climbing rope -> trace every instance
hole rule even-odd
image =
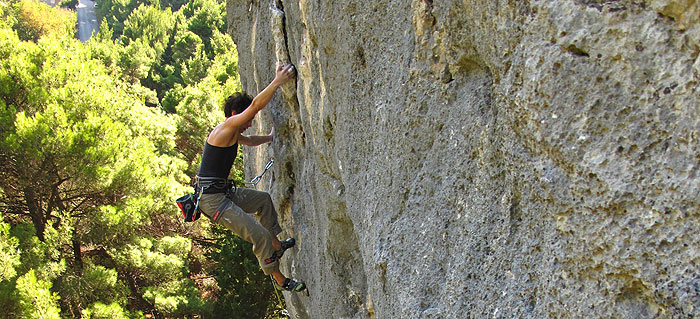
[[[262,177],[272,166],[275,160],[271,159],[270,160],[266,165],[263,171],[258,175],[252,179],[251,180],[249,183],[245,183],[248,185],[252,185],[254,188],[259,183]]]
[[[272,280],[273,289],[275,293],[276,297],[278,301],[278,305],[279,305],[283,306],[284,304],[281,299],[279,294],[278,291],[277,285],[276,285],[274,277],[271,274],[270,277]],[[281,314],[289,318],[289,314],[286,308],[283,308]]]

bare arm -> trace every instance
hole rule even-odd
[[[249,121],[262,109],[269,103],[277,89],[278,88],[289,80],[294,76],[294,69],[292,65],[288,64],[277,67],[276,75],[274,80],[254,98],[250,106],[246,110],[239,114],[234,115],[226,119],[223,126],[230,128],[236,128],[236,129]]]
[[[266,143],[272,142],[274,134],[274,127],[269,134],[270,135],[254,136],[248,136],[240,134],[239,133],[238,142],[239,144],[249,146],[257,146]]]
[[[222,123],[213,129],[207,139],[208,143],[215,146],[225,147],[233,145],[237,139],[241,137],[240,128],[250,121],[260,110],[266,106],[274,95],[277,88],[291,79],[294,75],[294,69],[292,65],[287,64],[278,67],[276,71],[275,79],[262,91],[255,97],[248,108],[240,114],[235,114],[229,117]],[[244,140],[239,143],[245,145],[250,142]]]

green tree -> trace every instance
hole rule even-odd
[[[107,308],[123,307],[127,306],[129,290],[125,283],[118,279],[118,274],[116,270],[105,267],[101,265],[96,265],[91,262],[87,262],[82,269],[78,269],[70,271],[62,276],[59,281],[62,301],[66,306],[67,311],[74,317],[79,316],[81,309],[81,305],[92,305],[98,308],[107,304],[111,305]]]
[[[16,270],[20,263],[20,255],[18,247],[18,239],[14,237],[10,236],[9,229],[10,231],[10,225],[2,221],[2,216],[0,213],[0,282],[10,280],[15,277],[17,273]]]
[[[42,38],[36,43],[20,41],[14,32],[0,27],[0,123],[0,156],[2,168],[0,175],[7,182],[0,185],[0,205],[6,218],[14,221],[10,233],[17,240],[21,264],[14,268],[18,278],[0,282],[0,302],[7,313],[30,315],[32,303],[49,314],[59,300],[62,308],[73,316],[79,315],[85,307],[91,307],[86,314],[96,315],[106,307],[123,306],[126,286],[130,297],[144,299],[145,283],[122,281],[134,277],[134,272],[143,270],[116,264],[111,254],[123,250],[136,234],[157,229],[171,229],[177,226],[173,194],[184,192],[183,163],[175,152],[175,120],[157,109],[147,108],[138,93],[140,85],[121,81],[120,75],[97,59],[91,59],[94,52],[102,52],[68,37],[48,39]],[[33,288],[43,300],[27,300]],[[155,305],[146,303],[137,306],[146,310]],[[180,277],[170,281],[179,281],[187,277],[178,271]],[[90,294],[82,297],[77,288],[84,292],[88,289]],[[65,297],[56,300],[54,290]],[[55,286],[47,285],[60,277]]]
[[[215,79],[220,85],[226,86],[226,83],[240,83],[238,72],[238,55],[236,46],[230,37],[217,31],[214,31],[212,37],[212,47],[216,55],[213,63],[209,70],[209,75]]]
[[[212,62],[203,51],[199,51],[196,55],[188,59],[181,64],[182,71],[181,71],[183,82],[188,85],[193,85],[198,83],[204,78],[208,75],[209,68],[212,64]]]
[[[134,242],[114,251],[110,255],[114,256],[114,260],[118,267],[128,270],[136,279],[140,286],[145,286],[143,298],[152,304],[159,313],[168,316],[180,316],[193,313],[205,315],[211,312],[210,304],[199,297],[199,292],[191,279],[187,278],[187,260],[191,247],[191,240],[177,235],[176,237],[164,237],[159,239],[143,237],[135,238]]]
[[[18,279],[16,288],[19,296],[19,301],[21,309],[21,318],[52,319],[60,319],[60,310],[57,303],[59,296],[50,290],[52,286],[51,282],[39,279],[35,275],[34,270],[31,270]]]
[[[161,102],[169,90],[173,88],[177,85],[182,85],[183,83],[181,76],[181,69],[179,64],[174,62],[173,51],[177,36],[185,29],[187,23],[181,12],[177,12],[173,14],[173,21],[172,26],[165,49],[160,57],[159,63],[155,63],[152,67],[147,78],[141,81],[143,85],[150,88],[156,92],[157,97]],[[172,109],[168,112],[172,113]]]
[[[170,9],[162,10],[159,7],[141,4],[139,7],[132,11],[124,23],[123,33],[121,38],[124,44],[128,45],[133,41],[140,39],[143,43],[147,44],[154,49],[156,57],[160,57],[164,52],[169,40],[173,27],[174,18]]]
[[[96,302],[86,309],[82,311],[82,319],[127,319],[132,318],[131,314],[127,311],[122,308],[119,304],[113,303],[106,305],[100,302]],[[132,317],[138,318],[142,318],[143,314],[139,311]]]
[[[53,292],[49,293],[42,291],[51,289],[51,283],[66,271],[66,262],[61,256],[61,247],[70,242],[71,227],[65,223],[51,227],[46,230],[44,242],[39,240],[31,223],[19,223],[10,229],[10,238],[18,244],[20,262],[15,269],[17,276],[5,281],[0,282],[0,306],[9,317],[31,317],[34,312],[42,313],[46,311],[50,312],[54,310],[44,308],[52,308],[58,297]],[[32,290],[37,290],[36,297],[32,297]]]
[[[0,28],[0,61],[0,94],[2,95],[0,112],[0,120],[3,124],[0,128],[0,132],[5,133],[12,127],[17,111],[32,110],[35,104],[33,101],[42,102],[43,92],[38,86],[38,79],[37,78],[39,71],[35,63],[31,61],[33,55],[35,55],[38,47],[29,43],[20,41],[13,30],[4,28]],[[0,165],[7,164],[3,160]]]
[[[184,114],[178,118],[177,127],[178,127],[177,136],[177,142],[178,150],[183,156],[188,165],[187,173],[191,176],[194,176],[199,165],[199,157],[203,143],[208,133],[208,129],[214,126],[223,119],[223,113],[220,106],[221,100],[219,91],[201,84],[197,86],[189,86],[184,89],[184,97],[176,107],[177,114]]]
[[[157,57],[154,49],[146,42],[141,39],[137,39],[132,41],[124,48],[119,57],[117,64],[126,80],[132,83],[140,83],[140,80],[145,79],[148,75],[151,68]]]
[[[75,27],[76,16],[75,12],[63,9],[54,9],[45,4],[38,1],[26,0],[17,3],[15,9],[17,12],[17,25],[16,27],[19,37],[24,40],[37,41],[40,37],[48,35],[61,36],[74,33]]]
[[[174,61],[173,62],[177,64],[181,64],[191,58],[199,55],[199,54],[203,49],[203,43],[200,37],[194,33],[188,30],[181,30],[176,36],[174,44],[172,48],[173,53],[172,57]]]
[[[161,0],[161,5],[164,7],[170,8],[173,12],[180,10],[181,7],[189,2],[188,0]]]
[[[118,52],[118,71],[133,83],[140,82],[142,91],[138,93],[143,97],[148,106],[159,105],[171,114],[184,96],[183,87],[197,84],[205,78],[221,52],[230,52],[234,46],[229,36],[223,33],[226,28],[225,17],[225,3],[214,0],[166,1],[157,2],[147,1],[142,3],[132,0],[100,0],[98,8],[100,16],[104,17],[102,26],[110,30],[109,34],[114,38],[118,38],[124,48],[100,53],[103,58],[113,60],[114,52]],[[237,73],[230,68],[225,72],[218,72],[217,80],[223,85],[227,79]],[[226,42],[231,45],[227,48],[220,46]]]
[[[71,10],[75,10],[79,2],[78,0],[64,0],[59,3],[59,7]]]
[[[214,57],[211,45],[211,40],[214,30],[221,32],[225,32],[226,20],[225,16],[224,3],[220,4],[215,0],[192,0],[183,8],[185,16],[189,18],[189,22],[188,29],[199,36],[203,41],[206,54],[210,58]]]
[[[117,43],[113,39],[113,30],[106,21],[106,19],[103,19],[98,32],[87,43],[90,54],[90,59],[94,59],[100,61],[105,67],[107,73],[122,73],[118,66],[119,61],[124,50],[123,46]]]
[[[252,251],[252,245],[223,227],[217,226],[212,229],[215,241],[210,252],[206,255],[220,265],[226,265],[213,268],[212,273],[216,278],[221,291],[214,306],[214,317],[221,318],[233,313],[244,313],[253,318],[265,318],[280,311],[280,309],[271,279],[262,272],[255,256]]]
[[[226,304],[246,302],[239,310],[258,314],[271,309],[272,299],[260,296],[258,286],[272,287],[257,266],[250,263],[250,248],[232,234],[213,233],[206,218],[185,227],[172,200],[190,189],[185,185],[196,172],[203,140],[211,128],[223,119],[221,104],[230,93],[240,90],[235,45],[224,31],[223,4],[207,0],[191,0],[174,14],[168,7],[177,8],[177,1],[158,3],[124,0],[102,0],[98,6],[104,17],[99,34],[84,45],[67,34],[40,35],[35,42],[22,41],[10,27],[17,27],[18,6],[1,7],[0,38],[0,175],[6,182],[0,186],[0,209],[7,224],[0,223],[0,258],[5,262],[0,283],[0,307],[11,317],[30,316],[40,308],[48,314],[89,318],[140,318],[145,311],[166,317],[210,316],[214,311],[211,303],[200,297],[203,288],[218,292],[217,313],[233,307]],[[236,264],[236,277],[217,272],[222,286],[190,279],[207,277],[219,262]],[[252,290],[248,293],[230,285],[240,279],[248,282]],[[241,162],[238,158],[235,179],[242,180]],[[201,253],[211,249],[219,252],[208,258]],[[214,238],[215,248],[204,245]],[[249,299],[235,299],[240,292]],[[262,297],[253,305],[246,301]],[[39,299],[29,299],[32,290]],[[160,104],[168,113],[152,106]]]
[[[179,83],[175,83],[173,88],[167,91],[161,103],[164,110],[169,113],[175,113],[177,105],[183,100],[185,96],[185,92],[183,87]]]
[[[17,0],[13,0],[9,1],[2,2],[4,3],[0,8],[0,27],[7,28],[11,28],[17,23],[15,15],[12,10],[13,4]]]
[[[113,37],[118,38],[121,36],[124,29],[124,23],[135,8],[142,4],[149,5],[154,3],[151,1],[121,0],[97,0],[96,12],[99,19],[101,20],[104,18],[109,26],[113,29]]]

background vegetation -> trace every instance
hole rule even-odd
[[[225,31],[224,2],[213,0],[176,0],[172,1],[100,0],[97,7],[102,22],[99,33],[85,44],[74,39],[76,18],[74,11],[49,7],[32,0],[0,0],[0,179],[0,300],[3,316],[10,318],[223,318],[280,317],[281,310],[270,281],[260,271],[249,244],[203,218],[195,223],[183,223],[173,200],[192,189],[188,186],[197,169],[202,142],[211,127],[223,119],[221,105],[226,96],[240,89],[237,71],[237,49]],[[240,169],[232,178],[242,181]]]

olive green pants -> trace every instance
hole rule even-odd
[[[199,208],[215,223],[221,224],[243,239],[253,244],[253,251],[264,273],[268,275],[279,270],[279,260],[268,263],[264,260],[271,258],[275,250],[272,245],[272,236],[279,234],[282,230],[278,222],[277,215],[269,193],[246,188],[237,188],[234,193],[202,194],[199,203]]]

